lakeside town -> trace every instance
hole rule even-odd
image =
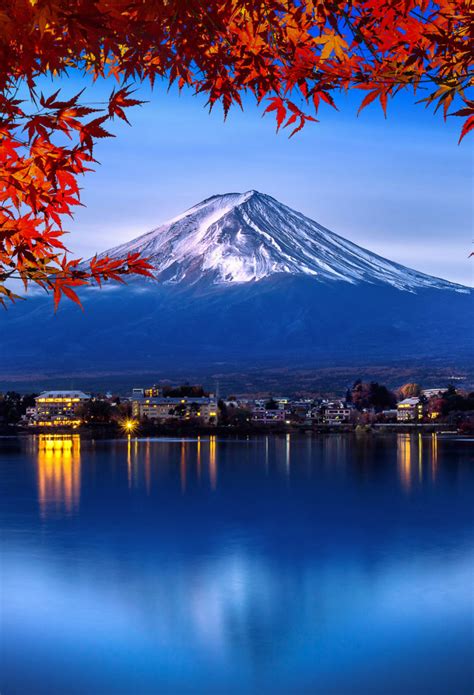
[[[125,395],[89,393],[76,389],[49,390],[36,394],[22,395],[12,391],[0,395],[0,431],[60,431],[77,430],[127,434],[197,430],[218,429],[251,432],[295,429],[323,431],[343,431],[379,429],[405,429],[422,428],[431,431],[447,431],[465,434],[474,433],[474,394],[450,385],[426,389],[415,383],[408,383],[393,391],[375,381],[367,383],[357,380],[341,398],[329,398],[318,395],[288,396],[270,394],[254,397],[233,395],[223,396],[207,391],[200,385],[156,385],[134,388]]]

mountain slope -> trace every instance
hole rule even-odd
[[[111,256],[122,257],[129,251],[140,251],[156,268],[156,277],[163,282],[191,282],[202,281],[203,277],[216,284],[256,281],[277,273],[309,275],[323,281],[341,281],[353,284],[362,282],[385,283],[401,289],[431,288],[464,290],[461,286],[409,269],[374,254],[348,241],[267,195],[254,191],[249,191],[243,194],[234,193],[213,196],[146,234],[106,252]]]
[[[286,368],[298,365],[354,365],[409,363],[467,365],[474,348],[469,319],[472,308],[470,289],[419,273],[362,249],[269,197],[255,192],[212,197],[151,232],[106,253],[119,257],[135,249],[152,258],[158,280],[137,280],[126,286],[109,285],[102,289],[91,288],[81,291],[85,312],[63,300],[56,315],[50,298],[35,296],[0,315],[0,382],[22,373],[49,375],[89,375],[157,373],[164,377],[179,370],[187,374],[200,365],[200,373],[252,368],[257,364]]]

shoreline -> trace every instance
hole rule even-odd
[[[216,436],[222,437],[299,434],[304,435],[319,435],[340,434],[351,435],[406,434],[416,433],[433,434],[466,438],[472,437],[473,433],[459,431],[456,427],[445,423],[436,424],[432,423],[376,423],[371,425],[355,425],[349,424],[336,426],[332,425],[261,425],[249,426],[193,426],[175,427],[157,426],[153,427],[147,426],[139,427],[131,438],[161,437]],[[79,435],[84,439],[107,439],[126,440],[128,436],[119,427],[111,425],[93,427],[61,428],[9,426],[0,428],[0,438],[46,435]]]

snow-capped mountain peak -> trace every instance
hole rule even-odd
[[[352,243],[267,195],[252,190],[244,193],[230,193],[212,196],[142,236],[106,252],[111,257],[123,257],[129,252],[140,251],[155,267],[156,278],[167,283],[192,283],[205,279],[214,284],[242,283],[262,280],[271,275],[282,273],[311,276],[322,281],[338,281],[356,284],[364,282],[389,284],[400,289],[415,291],[419,288],[433,288],[466,291],[464,287],[410,269],[376,255]]]

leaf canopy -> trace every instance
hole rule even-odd
[[[220,101],[226,115],[233,104],[242,107],[242,94],[249,93],[276,117],[277,128],[290,127],[292,136],[316,117],[321,102],[336,108],[338,92],[354,89],[362,90],[361,109],[377,99],[386,113],[388,100],[407,88],[422,94],[421,101],[448,116],[454,100],[460,107],[450,115],[464,118],[460,141],[474,126],[474,102],[470,97],[473,81],[472,58],[474,51],[474,6],[470,0],[359,0],[346,2],[335,0],[17,0],[3,0],[0,19],[0,304],[16,297],[5,284],[10,277],[20,278],[26,287],[32,282],[52,292],[56,306],[63,295],[79,303],[76,287],[111,280],[121,280],[132,274],[151,275],[152,267],[135,253],[125,259],[95,258],[86,266],[77,259],[71,260],[63,243],[64,221],[80,203],[78,179],[94,166],[94,142],[112,136],[107,127],[115,117],[127,121],[126,109],[143,103],[133,93],[132,85],[147,80],[153,85],[159,79],[206,94],[211,107]],[[115,78],[117,85],[106,104],[89,105],[83,91],[68,100],[62,100],[59,90],[47,96],[38,92],[38,79],[45,75],[65,76],[70,69],[81,70],[85,76]],[[19,87],[26,87],[29,98],[22,102],[18,97]]]

